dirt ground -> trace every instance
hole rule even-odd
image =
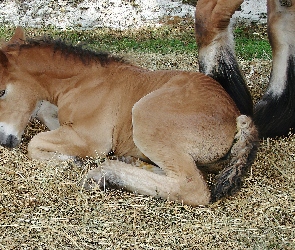
[[[257,158],[240,192],[236,195],[213,204],[194,208],[181,204],[120,191],[111,190],[104,192],[98,190],[84,191],[75,184],[85,175],[91,164],[86,162],[84,166],[77,166],[72,162],[61,163],[52,161],[44,163],[34,160],[29,160],[26,155],[26,145],[32,136],[45,128],[34,120],[27,129],[21,146],[11,151],[0,146],[0,249],[195,249],[295,249],[295,135],[291,134],[282,138],[262,140]],[[135,63],[151,69],[178,69],[197,70],[196,55],[167,55],[130,53],[123,55]],[[247,62],[239,61],[255,101],[259,98],[267,84],[271,65],[271,61],[258,61]]]

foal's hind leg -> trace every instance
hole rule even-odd
[[[122,188],[134,192],[146,195],[157,197],[167,198],[171,193],[174,187],[177,183],[174,179],[167,177],[158,167],[146,164],[145,169],[123,161],[115,160],[107,160],[97,168],[89,171],[85,179],[81,181],[81,184],[87,189],[91,188],[91,179],[98,183],[101,188],[107,187]],[[170,197],[174,200],[178,200],[175,197]]]
[[[229,138],[229,144],[222,136],[222,142],[215,141],[216,134],[227,134],[226,130],[221,133],[214,128],[215,121],[210,112],[210,122],[209,127],[213,127],[213,131],[205,128],[207,125],[205,115],[201,112],[200,116],[196,115],[195,108],[197,104],[192,97],[196,97],[199,92],[191,93],[197,84],[187,85],[184,87],[175,85],[170,88],[159,89],[146,96],[134,105],[132,112],[133,116],[133,138],[136,145],[142,153],[164,171],[162,175],[153,170],[149,171],[118,161],[108,161],[98,168],[89,172],[87,179],[93,179],[103,185],[102,183],[140,193],[153,196],[157,196],[167,199],[181,201],[186,204],[193,205],[208,204],[210,200],[210,193],[207,185],[200,171],[195,164],[195,160],[202,162],[210,162],[225,154],[229,149],[233,139],[234,131],[231,131],[232,138]],[[198,120],[205,120],[205,123],[200,124]],[[220,150],[221,146],[218,144],[224,144],[224,148]],[[203,138],[203,143],[201,143],[199,138]],[[198,156],[207,155],[203,158]],[[219,128],[223,130],[222,124]],[[208,111],[208,105],[205,105]]]
[[[229,94],[236,104],[242,114],[252,115],[253,109],[252,99],[241,72],[238,65],[235,54],[233,36],[230,24],[231,17],[244,0],[198,0],[196,7],[195,34],[199,52],[198,58],[199,62],[200,72],[210,76],[219,82]]]
[[[261,100],[256,104],[254,112],[254,120],[259,130],[261,136],[275,136],[287,134],[290,127],[295,127],[295,0],[268,0],[268,34],[272,50],[273,57],[272,70],[269,85]]]
[[[81,183],[87,189],[91,186],[90,181],[91,179],[98,183],[101,188],[108,187],[121,188],[141,194],[182,202],[189,205],[197,205],[208,204],[210,199],[210,192],[200,172],[196,167],[192,158],[188,155],[181,155],[170,148],[166,148],[167,152],[163,151],[159,154],[155,152],[158,148],[156,144],[152,141],[147,153],[151,152],[155,158],[161,165],[162,171],[153,166],[148,166],[144,169],[118,160],[107,160],[99,167],[90,171]],[[175,158],[171,158],[171,154],[175,154]],[[185,165],[185,171],[180,169]],[[152,147],[156,148],[154,152],[153,151]]]

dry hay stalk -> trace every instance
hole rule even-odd
[[[208,206],[193,208],[176,203],[120,191],[111,191],[103,192],[97,189],[90,191],[83,191],[76,184],[97,159],[88,159],[82,167],[76,165],[72,162],[61,163],[52,161],[43,163],[26,158],[26,145],[32,135],[44,129],[39,123],[33,122],[28,128],[21,146],[11,151],[0,146],[0,249],[135,249],[182,249],[186,248],[211,249],[295,249],[295,187],[294,183],[295,135],[283,138],[262,141],[257,158],[251,169],[251,173],[246,179],[241,191],[236,195]],[[137,64],[151,68],[177,68],[196,70],[195,55],[129,54]],[[270,61],[255,61],[251,62],[240,62],[253,95],[257,100],[266,84],[270,68]]]

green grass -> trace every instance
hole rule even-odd
[[[269,44],[266,32],[266,26],[260,26],[256,25],[244,26],[240,25],[235,28],[235,34],[236,52],[239,57],[246,60],[253,60],[254,58],[261,59],[269,59],[272,57],[270,44]]]
[[[197,47],[194,36],[193,24],[189,23],[182,24],[166,25],[159,28],[145,28],[137,30],[127,30],[123,31],[107,29],[98,29],[89,31],[75,31],[69,30],[63,31],[52,28],[40,29],[26,29],[28,36],[39,36],[44,34],[70,41],[75,44],[81,43],[91,49],[114,52],[123,52],[131,51],[149,53],[158,53],[162,54],[173,53],[196,53]],[[236,52],[238,57],[244,60],[263,59],[271,59],[271,49],[265,34],[265,28],[246,26],[240,26],[235,29]],[[7,40],[13,33],[13,28],[0,27],[0,36]]]
[[[237,39],[236,42],[237,46],[236,47],[236,52],[237,56],[245,60],[253,60],[254,58],[259,59],[270,59],[271,57],[271,49],[269,44],[268,41],[262,41],[241,39]]]

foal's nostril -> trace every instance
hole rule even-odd
[[[3,145],[9,148],[13,148],[16,147],[19,143],[19,141],[17,137],[13,135],[10,134],[7,138],[5,144]]]
[[[10,135],[6,136],[1,133],[0,134],[0,144],[5,147],[10,148],[15,148],[19,143],[20,142],[18,138],[14,135]]]
[[[0,145],[6,147],[10,148],[14,148],[14,147],[18,146],[18,145],[20,141],[17,136],[16,136],[12,134],[7,134],[4,132],[0,131]]]

